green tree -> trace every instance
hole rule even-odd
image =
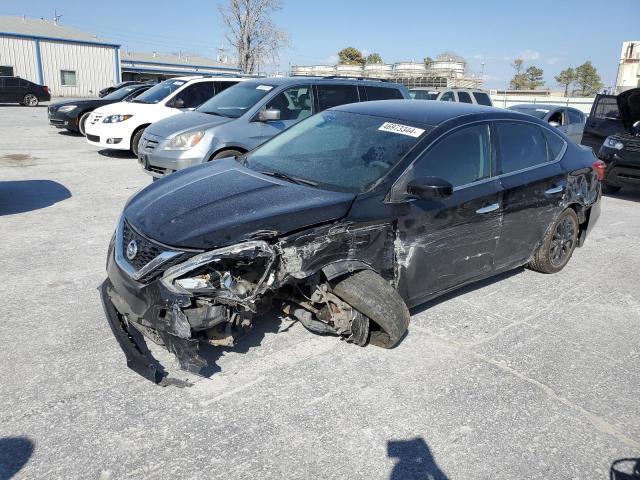
[[[523,61],[521,58],[516,58],[511,64],[515,71],[514,77],[512,79],[510,83],[510,88],[516,90],[526,89],[527,80],[524,73],[522,73]]]
[[[542,69],[532,65],[526,69],[524,73],[526,88],[532,90],[533,90],[544,85],[544,78],[543,80],[544,73]]]
[[[369,64],[382,64],[383,60],[379,53],[370,53],[366,58],[366,63]]]
[[[360,65],[365,65],[365,60],[360,50],[353,47],[347,47],[342,50],[338,53],[339,59],[339,64]]]
[[[579,87],[581,96],[589,96],[594,95],[599,92],[603,85],[601,78],[597,72],[597,70],[591,63],[591,61],[587,61],[575,69],[575,83]]]
[[[517,75],[521,74],[522,69],[523,65],[523,59],[519,58],[516,58],[511,64],[515,71],[515,75]]]
[[[557,75],[554,78],[557,84],[564,87],[564,94],[566,98],[568,96],[569,86],[575,82],[576,78],[576,71],[571,67],[566,68],[568,69],[563,70]]]
[[[431,67],[433,63],[433,59],[431,57],[427,57],[425,58],[424,59],[424,63],[426,68],[431,68]]]

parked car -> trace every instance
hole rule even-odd
[[[482,90],[474,89],[464,89],[460,88],[446,89],[436,89],[417,87],[409,90],[411,97],[416,100],[430,100],[456,102],[474,104],[488,106],[494,106],[488,93]]]
[[[0,103],[18,103],[26,106],[35,107],[41,102],[50,101],[51,97],[48,87],[34,83],[19,77],[13,76],[0,77]]]
[[[126,86],[139,85],[145,84],[145,82],[135,81],[125,81],[119,83],[115,85],[110,86],[100,90],[98,96],[101,98],[121,88]]]
[[[129,102],[153,86],[149,84],[135,84],[122,87],[99,99],[78,99],[59,102],[52,104],[48,107],[48,117],[51,125],[57,128],[64,128],[72,132],[78,132],[85,136],[85,124],[91,113],[95,109],[103,106],[119,102]]]
[[[236,160],[224,159],[182,170],[150,185],[131,198],[123,212],[109,248],[107,263],[108,277],[101,290],[106,315],[131,367],[160,384],[172,382],[146,355],[140,332],[174,352],[182,368],[198,372],[208,364],[199,351],[201,343],[231,345],[234,333],[271,308],[278,307],[312,331],[340,335],[353,344],[394,347],[408,330],[409,308],[467,284],[522,266],[548,274],[561,271],[595,225],[600,213],[602,162],[596,159],[592,150],[576,145],[546,122],[510,111],[472,105],[389,100],[342,105],[313,115]]]
[[[561,131],[575,142],[579,144],[582,138],[586,117],[584,113],[574,108],[548,104],[520,104],[507,107],[511,110],[537,117],[553,126]]]
[[[157,84],[130,102],[121,102],[108,105],[94,110],[87,120],[85,126],[87,142],[92,145],[102,148],[124,150],[131,150],[136,157],[138,153],[138,145],[145,128],[154,122],[173,115],[179,115],[194,109],[213,96],[244,79],[229,77],[198,77],[191,76],[173,78]]]
[[[351,79],[291,77],[254,79],[235,86],[206,102],[193,112],[156,122],[144,132],[139,150],[139,161],[145,171],[156,178],[195,164],[226,157],[241,155],[261,144],[275,135],[317,112],[342,104],[372,100],[409,98],[406,88],[401,85],[377,81],[349,80]]]
[[[623,187],[631,186],[640,187],[640,87],[620,93],[616,98],[617,112],[617,118],[620,122],[621,130],[607,137],[598,151],[598,157],[606,163],[606,175],[604,181],[604,187],[605,193],[616,193]],[[590,119],[597,124],[602,121],[600,132],[606,132],[608,127],[604,126],[611,120],[598,118]],[[596,107],[595,112],[597,116],[600,111],[600,107]],[[607,114],[612,115],[611,110],[607,107]],[[598,130],[596,126],[591,132]],[[592,138],[596,136],[592,132]]]

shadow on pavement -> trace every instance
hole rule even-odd
[[[5,437],[0,439],[0,480],[7,480],[11,478],[22,469],[32,455],[34,450],[34,443],[29,439],[25,437]]]
[[[104,149],[98,151],[99,154],[106,157],[115,158],[129,158],[134,159],[136,158],[131,151],[127,150]]]
[[[625,187],[618,192],[614,194],[606,194],[603,196],[607,197],[625,200],[640,202],[640,188]]]
[[[47,207],[71,197],[71,192],[63,185],[57,182],[49,180],[24,180],[22,181],[0,181],[0,215],[6,215],[22,213]]]
[[[611,466],[610,473],[610,480],[640,480],[640,458],[625,458],[614,461]]]
[[[439,467],[434,459],[426,442],[423,438],[415,438],[408,440],[392,440],[387,442],[387,454],[389,458],[397,458],[398,460],[393,469],[390,476],[390,480],[449,480]]]

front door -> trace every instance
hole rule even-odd
[[[503,225],[495,257],[496,270],[506,270],[523,264],[528,261],[550,225],[559,212],[561,202],[566,185],[566,176],[558,161],[566,147],[565,141],[552,131],[531,123],[522,121],[495,122],[496,141],[500,176],[503,192],[502,204],[503,214]]]
[[[579,144],[582,138],[584,128],[585,118],[583,113],[577,110],[572,108],[567,108],[567,115],[569,123],[569,128],[568,135],[574,142]]]
[[[597,95],[592,107],[591,112],[586,121],[582,138],[581,143],[586,146],[592,147],[595,153],[597,154],[605,139],[609,136],[624,131],[620,116],[616,97],[612,95]]]
[[[412,303],[477,278],[487,275],[492,271],[495,251],[501,229],[500,184],[492,175],[493,166],[489,127],[486,122],[459,128],[434,144],[416,160],[411,175],[415,178],[431,176],[448,180],[454,187],[454,192],[450,197],[442,199],[421,199],[410,202],[406,210],[398,219],[398,239],[396,243],[396,256],[399,267],[398,286],[402,296]]]

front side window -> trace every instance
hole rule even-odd
[[[563,126],[567,124],[564,110],[557,110],[549,116],[548,122],[550,123],[553,122],[561,126]]]
[[[473,96],[475,97],[477,104],[487,106],[492,106],[492,103],[490,98],[488,94],[483,92],[473,92]]]
[[[257,171],[281,173],[316,184],[319,188],[356,193],[364,192],[396,165],[427,131],[429,127],[379,117],[338,111],[325,111],[295,125],[256,149],[246,157],[245,166]]]
[[[498,122],[496,125],[497,141],[501,160],[501,172],[504,174],[518,171],[548,162],[547,144],[541,129],[535,125],[527,123],[512,123]]]
[[[184,85],[187,82],[183,80],[173,80],[169,79],[157,84],[145,92],[134,99],[133,102],[138,103],[143,103],[156,104]]]
[[[440,101],[449,101],[454,102],[456,101],[454,93],[452,91],[448,91],[443,93],[440,99]]]
[[[402,94],[398,89],[394,88],[376,87],[370,86],[366,86],[365,88],[367,95],[367,99],[370,101],[380,100],[397,99],[402,99],[404,98]]]
[[[293,87],[285,90],[276,96],[267,103],[265,109],[275,109],[280,111],[280,119],[284,121],[287,120],[301,120],[312,115],[313,111],[313,98],[310,85]]]
[[[422,155],[414,165],[414,177],[425,177],[429,176],[438,177],[448,181],[455,187],[468,184],[491,176],[491,155],[489,127],[486,123],[459,129],[440,140]]]
[[[204,103],[196,109],[199,112],[225,117],[234,118],[238,118],[254,106],[272,90],[274,86],[266,84],[256,84],[252,82],[241,82],[225,90]]]
[[[568,111],[569,123],[572,124],[583,124],[584,120],[583,115],[579,112],[575,110],[569,109]]]
[[[359,97],[357,87],[353,85],[330,85],[322,84],[317,86],[319,101],[319,109],[322,111],[340,105],[359,102]]]
[[[214,84],[213,82],[199,82],[188,86],[176,95],[173,100],[173,105],[179,108],[196,108],[215,95]]]
[[[61,70],[61,85],[64,86],[75,86],[77,85],[76,80],[76,72],[71,70]]]
[[[6,78],[5,80],[4,78],[4,83],[5,87],[18,87],[19,85],[19,79],[15,78]]]
[[[239,82],[236,81],[216,81],[215,84],[216,92],[219,93],[234,85],[235,85]]]

